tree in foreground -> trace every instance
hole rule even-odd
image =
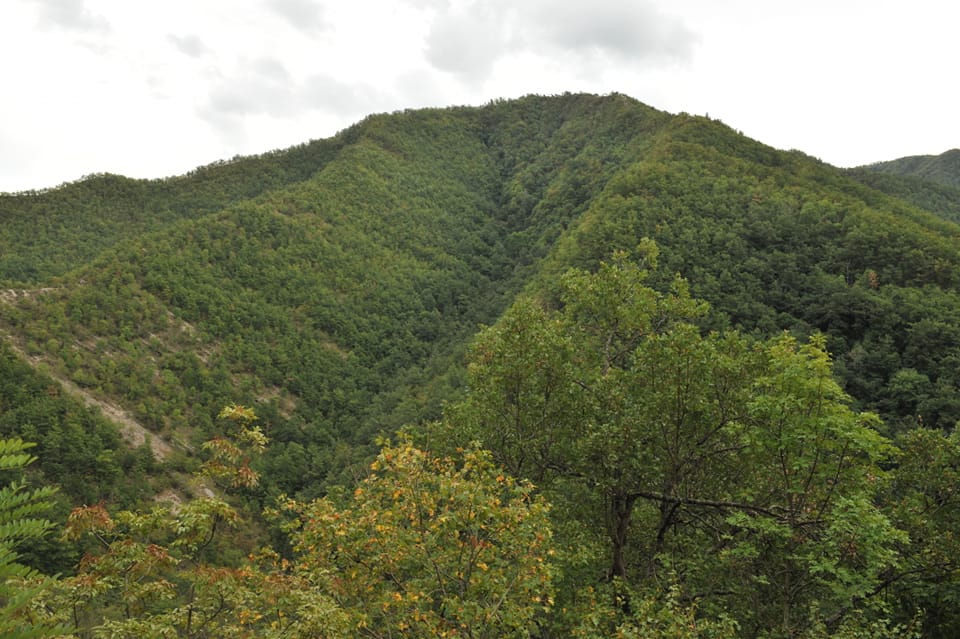
[[[356,635],[382,639],[390,637],[464,637],[497,639],[530,636],[552,604],[551,531],[545,501],[534,495],[532,486],[506,476],[482,450],[468,449],[452,457],[435,457],[406,442],[383,449],[374,463],[372,475],[362,482],[342,508],[327,498],[305,505],[287,504],[298,516],[291,526],[298,557],[297,574],[318,590],[329,593],[347,616]]]
[[[593,272],[573,270],[564,275],[559,307],[552,308],[533,299],[520,300],[497,324],[478,335],[470,368],[470,395],[448,412],[445,433],[449,438],[479,439],[497,459],[522,477],[535,477],[553,503],[559,544],[566,548],[564,574],[577,577],[560,588],[564,603],[583,598],[582,589],[609,585],[626,624],[648,593],[676,583],[685,602],[696,602],[704,614],[730,613],[746,636],[795,636],[821,623],[835,629],[877,603],[878,586],[897,560],[896,547],[906,539],[877,507],[875,499],[886,478],[880,465],[893,449],[875,430],[876,417],[856,412],[834,379],[823,341],[817,337],[803,344],[788,335],[762,342],[736,334],[703,333],[696,324],[707,308],[690,297],[681,279],[666,294],[645,286],[646,270],[622,252]],[[656,248],[648,244],[641,247],[649,262],[655,262]],[[595,551],[605,541],[606,553]]]
[[[20,543],[42,536],[50,526],[50,522],[41,516],[52,506],[49,498],[55,493],[52,488],[29,489],[21,476],[0,489],[0,635],[7,639],[30,639],[55,636],[64,632],[64,628],[37,617],[31,607],[36,597],[50,585],[50,581],[18,562],[17,548]],[[17,438],[0,440],[0,472],[20,472],[36,459],[27,452],[32,445]]]
[[[76,637],[102,639],[183,638],[194,639],[266,637],[305,638],[338,636],[339,611],[328,597],[313,590],[289,572],[287,565],[269,549],[243,557],[226,545],[220,534],[243,524],[240,511],[214,491],[255,487],[258,477],[249,464],[267,443],[251,409],[230,405],[220,413],[226,433],[204,445],[207,456],[198,476],[204,496],[177,502],[162,503],[147,512],[123,511],[111,514],[102,504],[74,509],[68,520],[64,538],[86,542],[92,547],[81,562],[76,575],[60,580],[44,599],[45,607],[76,628]]]
[[[330,497],[303,504],[282,497],[279,508],[270,511],[289,531],[295,557],[285,557],[269,546],[243,557],[231,556],[219,533],[241,524],[241,512],[206,486],[206,495],[174,504],[161,504],[147,512],[109,512],[102,504],[77,508],[70,514],[65,537],[86,542],[90,548],[74,576],[60,580],[40,599],[47,614],[72,625],[78,639],[213,638],[311,639],[356,637],[529,637],[552,605],[551,531],[546,505],[529,484],[507,477],[481,450],[469,449],[449,458],[434,457],[405,443],[383,449],[369,475],[341,507]],[[267,443],[251,410],[233,405],[222,411],[227,433],[204,447],[208,456],[200,474],[223,490],[253,486],[258,478],[248,462]]]

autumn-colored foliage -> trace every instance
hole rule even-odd
[[[362,482],[342,508],[326,498],[306,505],[287,504],[298,515],[292,530],[299,561],[297,571],[315,587],[330,594],[347,614],[358,635],[373,637],[462,637],[489,638],[528,636],[552,605],[551,530],[544,501],[532,493],[533,487],[506,476],[492,463],[488,454],[477,449],[465,450],[455,458],[437,458],[406,442],[384,449],[373,464],[371,476]]]

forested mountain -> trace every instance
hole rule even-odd
[[[571,97],[553,109],[540,99],[479,109],[436,110],[372,117],[318,149],[339,147],[334,160],[295,149],[299,173],[311,176],[208,214],[204,206],[164,223],[156,210],[182,210],[163,201],[143,210],[158,231],[123,241],[120,230],[76,251],[99,252],[91,261],[52,281],[33,281],[33,292],[11,293],[2,316],[20,347],[83,387],[125,408],[154,432],[167,439],[205,437],[219,408],[229,401],[254,402],[275,427],[273,454],[286,491],[319,486],[330,467],[338,442],[369,443],[376,434],[438,413],[439,402],[460,384],[455,370],[464,345],[482,323],[492,323],[533,273],[537,261],[631,151],[667,116],[624,100]],[[112,179],[95,178],[48,193],[9,197],[10,235],[29,234],[39,201],[61,207],[61,192],[113,183]],[[209,181],[187,180],[191,191],[202,190],[222,202],[234,200],[249,166],[245,160],[218,167]],[[52,245],[79,241],[65,224],[45,240]],[[101,195],[121,212],[128,192]],[[24,269],[42,271],[48,251],[40,251]],[[5,273],[14,287],[21,270]]]
[[[156,492],[202,510],[160,536],[186,566],[241,564],[236,552],[269,540],[284,561],[309,556],[318,573],[296,573],[321,599],[281,599],[290,610],[324,610],[285,636],[307,636],[372,622],[414,591],[396,573],[357,575],[357,567],[314,554],[317,544],[348,544],[354,529],[325,529],[318,523],[357,517],[357,530],[403,529],[374,518],[405,493],[409,473],[427,472],[430,489],[478,496],[469,508],[516,522],[516,543],[495,542],[508,558],[499,565],[473,554],[470,566],[492,579],[453,626],[444,604],[382,625],[402,635],[419,622],[422,636],[469,628],[478,636],[657,636],[655,632],[705,636],[880,636],[918,630],[931,637],[958,631],[954,476],[960,453],[954,434],[960,406],[960,188],[867,171],[842,171],[796,151],[780,152],[707,118],[660,112],[623,95],[566,95],[371,116],[328,140],[200,168],[186,176],[146,181],[101,174],[45,191],[0,195],[0,433],[39,443],[32,482],[62,486],[60,511],[86,503],[67,527],[66,540],[91,530],[112,558],[104,503],[129,508]],[[182,614],[183,592],[126,594],[141,603],[123,612],[77,590],[93,564],[70,565],[89,546],[64,540],[53,554],[36,545],[24,556],[40,568],[76,576],[73,625],[86,637],[108,620],[122,637],[151,613]],[[210,545],[203,522],[239,520],[237,512],[204,499],[215,484],[188,478],[226,449],[204,445],[240,431],[260,447],[253,412],[270,442],[263,453],[226,457],[262,479],[241,483],[235,507],[254,513],[291,499],[266,520],[254,514],[232,541]],[[246,636],[277,636],[240,595],[249,584],[230,572]],[[416,442],[385,449],[366,480],[380,441],[405,426]],[[213,612],[209,627],[187,631],[180,616],[155,622],[187,636],[218,636]],[[163,579],[169,584],[192,582],[190,598],[213,588],[212,573]],[[117,528],[140,540],[157,522],[128,515]],[[497,593],[496,579],[515,579],[528,607]],[[674,415],[675,438],[639,427]],[[325,571],[350,573],[364,588],[328,578]],[[537,526],[553,527],[557,546],[548,550]],[[477,532],[472,549],[493,547]],[[464,544],[463,522],[448,532]],[[496,601],[517,605],[508,619]]]
[[[953,149],[938,156],[912,156],[886,162],[880,162],[846,171],[847,175],[872,188],[897,197],[954,222],[960,221],[960,159],[960,150]]]
[[[951,149],[939,155],[928,155],[910,156],[888,161],[879,162],[863,167],[866,171],[902,176],[916,177],[931,182],[953,187],[960,188],[960,149]]]
[[[848,176],[878,191],[903,200],[943,218],[955,222],[960,221],[960,188],[935,182],[931,182],[919,177],[894,175],[895,174],[873,171],[868,168],[857,168],[844,171]]]

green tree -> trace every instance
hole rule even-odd
[[[716,619],[705,619],[698,613],[696,605],[682,601],[683,595],[679,587],[673,586],[665,592],[632,592],[628,599],[632,602],[630,613],[624,615],[623,606],[626,600],[622,594],[632,590],[622,584],[605,584],[600,586],[585,588],[575,608],[573,625],[570,635],[577,639],[598,639],[612,637],[619,639],[735,639],[739,636],[737,623],[725,614]]]
[[[23,478],[17,478],[0,490],[0,633],[3,637],[13,639],[29,639],[59,635],[65,632],[64,628],[37,617],[31,607],[35,600],[50,584],[50,580],[18,562],[17,546],[23,542],[41,537],[52,524],[41,516],[53,505],[49,498],[56,492],[50,487],[30,489]],[[0,439],[0,473],[18,472],[37,459],[26,452],[34,445],[17,439]]]
[[[730,588],[734,596],[727,598],[727,607],[739,610],[741,625],[755,633],[775,627],[783,637],[806,630],[820,618],[831,628],[869,618],[867,611],[882,612],[882,601],[875,598],[887,574],[899,564],[898,548],[908,539],[877,505],[888,474],[882,469],[895,457],[891,443],[877,433],[878,417],[850,409],[850,400],[833,377],[823,338],[817,337],[802,345],[786,335],[763,344],[764,365],[752,382],[743,425],[743,449],[735,456],[740,469],[734,500],[749,507],[729,509],[726,515],[725,539],[715,547],[720,574],[713,584],[701,583],[700,588]]]
[[[960,467],[960,433],[955,429],[949,433],[925,428],[915,428],[900,435],[897,440],[899,456],[883,495],[885,505],[895,523],[909,534],[909,543],[903,542],[900,547],[901,560],[896,569],[888,571],[882,584],[884,590],[893,594],[900,616],[908,621],[916,608],[924,610],[923,625],[925,637],[951,637],[960,633],[960,592],[957,577],[960,566]]]
[[[593,576],[623,584],[617,594],[627,619],[631,613],[631,588],[676,580],[686,597],[704,599],[700,608],[713,614],[729,610],[749,635],[765,632],[787,637],[810,627],[820,615],[834,625],[873,602],[866,601],[896,561],[896,544],[905,540],[874,503],[884,475],[879,465],[891,451],[890,444],[875,432],[876,416],[857,413],[832,376],[830,360],[821,337],[802,345],[787,336],[759,343],[736,333],[704,333],[692,322],[703,315],[705,305],[691,298],[682,279],[666,294],[645,286],[646,271],[621,253],[592,273],[575,270],[564,275],[560,308],[554,311],[525,300],[509,311],[502,322],[480,334],[473,351],[470,394],[463,403],[448,412],[447,437],[476,438],[494,450],[495,458],[529,477],[538,477],[555,505],[555,517],[580,519],[580,528],[607,539],[606,569]],[[557,520],[557,530],[573,530],[568,521]],[[561,539],[568,549],[579,544]],[[568,563],[584,561],[578,553]],[[646,246],[647,260],[656,255]]]
[[[329,593],[347,616],[354,635],[377,638],[466,636],[476,638],[529,637],[552,604],[551,530],[544,501],[533,494],[532,486],[508,477],[481,450],[469,449],[453,458],[432,456],[407,443],[383,449],[373,464],[373,474],[363,481],[342,508],[326,497],[305,505],[287,504],[298,516],[292,525],[297,558],[297,573],[319,591]]]
[[[215,494],[208,478],[228,488],[251,488],[259,479],[248,463],[267,444],[252,410],[231,404],[219,414],[225,422],[225,434],[204,446],[209,455],[196,479],[202,497],[158,505],[147,512],[122,511],[112,515],[102,504],[77,508],[70,515],[64,536],[68,540],[87,539],[95,546],[80,563],[76,575],[60,580],[43,600],[44,608],[69,621],[81,638],[135,639],[144,637],[205,639],[221,637],[290,637],[343,636],[340,612],[330,599],[290,573],[288,564],[269,548],[243,558],[233,546],[238,539],[223,540],[220,533],[243,524],[241,510]]]

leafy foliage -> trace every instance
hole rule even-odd
[[[329,593],[345,611],[358,636],[383,637],[527,637],[552,603],[551,533],[543,500],[532,495],[532,487],[515,481],[492,464],[487,454],[477,450],[464,451],[461,459],[437,458],[404,443],[383,449],[373,464],[374,473],[358,485],[349,504],[340,509],[327,498],[303,506],[291,505],[297,515],[293,536],[302,573],[310,586]]]
[[[706,310],[678,280],[672,294],[661,294],[643,285],[647,273],[620,253],[593,273],[573,270],[563,278],[562,309],[547,312],[524,300],[506,314],[502,323],[479,335],[471,369],[471,394],[451,414],[442,432],[449,438],[479,438],[508,468],[540,479],[565,516],[582,517],[584,528],[609,541],[606,576],[627,584],[653,584],[674,573],[684,594],[703,599],[702,607],[731,614],[749,635],[777,627],[781,637],[812,628],[811,607],[815,605],[836,623],[869,596],[897,561],[896,544],[907,541],[873,502],[891,445],[873,429],[877,418],[850,410],[847,397],[833,380],[822,337],[801,345],[787,335],[759,344],[733,333],[704,335],[690,322]],[[632,608],[626,588],[615,592],[626,612]],[[573,494],[582,504],[563,503],[571,485],[580,486]]]
[[[532,494],[532,487],[505,476],[481,450],[465,451],[457,460],[434,457],[407,444],[384,448],[373,465],[374,472],[357,487],[349,507],[339,508],[328,498],[302,503],[284,498],[274,517],[296,517],[283,526],[291,533],[296,556],[291,562],[266,547],[230,564],[215,538],[222,527],[237,525],[242,513],[218,497],[210,496],[140,512],[124,511],[111,515],[103,505],[77,508],[70,514],[66,538],[90,537],[98,547],[82,560],[77,576],[61,579],[40,601],[49,616],[71,622],[80,637],[209,637],[424,636],[527,637],[552,606],[551,537],[545,502]],[[254,451],[265,443],[249,408],[231,405],[222,412],[238,434],[211,448],[213,468],[232,485],[247,485],[252,479],[245,461],[219,451],[249,443]]]
[[[287,574],[275,553],[269,551],[244,557],[236,547],[237,537],[229,541],[219,538],[222,531],[242,525],[242,512],[205,486],[200,486],[201,497],[158,504],[147,512],[122,511],[112,515],[102,504],[80,507],[71,512],[64,535],[65,540],[90,539],[94,546],[81,562],[76,575],[59,580],[43,601],[43,609],[74,626],[78,637],[179,637],[200,638],[229,636],[314,637],[321,625],[325,632],[337,625],[338,613],[328,598],[305,588],[302,582]],[[229,486],[250,488],[257,483],[244,453],[254,454],[267,443],[255,423],[257,417],[246,407],[228,406],[220,416],[229,423],[231,435],[210,448],[211,455],[199,478],[211,473]]]
[[[29,489],[21,477],[0,489],[0,634],[11,639],[30,639],[55,636],[65,632],[64,628],[35,617],[31,608],[34,599],[48,587],[50,582],[31,569],[18,563],[17,547],[22,543],[41,536],[51,527],[51,522],[41,517],[52,506],[50,499],[55,491],[49,487]],[[36,459],[27,452],[33,445],[18,439],[0,439],[0,472],[19,471]]]

